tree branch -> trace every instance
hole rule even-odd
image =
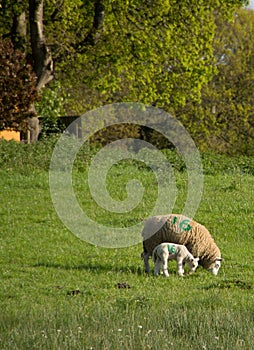
[[[11,32],[11,38],[12,42],[14,45],[15,49],[21,49],[24,53],[26,50],[26,43],[27,31],[26,24],[27,26],[26,18],[26,14],[24,10],[21,14],[14,16],[13,21]]]
[[[83,41],[82,39],[82,42],[77,43],[76,48],[80,53],[84,52],[84,46],[85,46],[89,45],[94,46],[98,40],[100,35],[100,32],[103,31],[103,26],[105,14],[105,7],[103,1],[104,0],[95,0],[94,7],[94,15],[93,24],[87,35]]]

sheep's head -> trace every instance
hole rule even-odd
[[[194,273],[198,266],[198,264],[199,258],[193,258],[188,260],[189,273]]]
[[[220,257],[218,257],[215,259],[216,260],[212,262],[208,269],[208,271],[212,273],[213,275],[217,275],[219,270],[221,266],[221,261],[224,260]]]

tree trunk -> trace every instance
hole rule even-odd
[[[43,31],[43,0],[29,0],[29,13],[30,35],[30,40],[32,51],[33,67],[35,72],[37,76],[37,89],[38,91],[44,86],[48,83],[54,78],[53,61],[50,51],[47,46]],[[37,142],[39,134],[41,129],[39,123],[39,117],[34,117],[32,118],[28,118],[28,123],[29,127],[28,134],[28,142]],[[30,108],[35,111],[34,105]]]
[[[53,60],[50,52],[46,44],[44,35],[43,30],[43,0],[29,0],[29,12],[30,34],[30,38],[32,51],[33,63],[34,70],[38,78],[37,83],[37,89],[39,90],[45,85],[53,79]]]
[[[38,137],[40,132],[41,132],[41,128],[39,122],[39,118],[37,117],[31,117],[33,118],[28,118],[28,124],[29,126],[27,134],[27,143],[33,143],[38,141]]]

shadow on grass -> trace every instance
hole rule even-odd
[[[238,280],[227,280],[214,283],[208,286],[204,286],[206,287],[202,288],[206,290],[218,288],[219,289],[223,289],[238,288],[244,290],[249,290],[253,289],[253,284],[249,282],[247,282],[240,280],[236,279]]]
[[[39,262],[38,263],[33,265],[32,267],[41,267],[57,269],[66,270],[74,270],[83,271],[81,270],[89,271],[97,273],[113,272],[122,273],[130,273],[140,275],[144,275],[145,273],[143,268],[134,266],[112,266],[112,265],[96,263],[96,265],[94,264],[89,263],[87,264],[83,263],[78,265],[72,265],[55,263]]]

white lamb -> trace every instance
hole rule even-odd
[[[198,265],[199,258],[194,258],[193,256],[184,245],[176,244],[165,242],[156,246],[152,254],[152,258],[155,264],[154,275],[158,276],[162,268],[163,273],[165,277],[169,277],[168,268],[168,260],[177,260],[177,271],[180,276],[184,276],[184,263],[186,262],[189,268],[189,272],[194,273]]]

